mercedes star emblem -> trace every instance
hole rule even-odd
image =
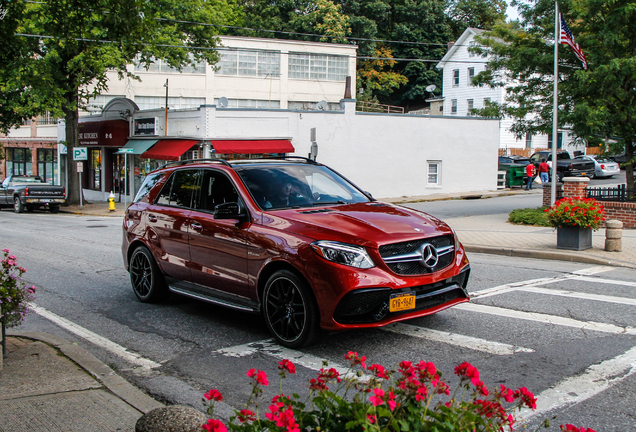
[[[422,257],[422,264],[429,269],[433,269],[438,262],[438,255],[437,250],[434,246],[429,243],[423,244]]]

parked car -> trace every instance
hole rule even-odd
[[[134,293],[141,302],[163,301],[172,292],[239,310],[262,314],[269,330],[280,344],[291,348],[309,345],[325,331],[383,326],[390,323],[431,314],[469,300],[466,289],[470,268],[465,251],[452,229],[444,222],[423,212],[377,201],[329,167],[308,159],[287,157],[279,159],[236,161],[204,160],[171,163],[149,174],[124,217],[122,252]]]
[[[22,213],[25,209],[29,212],[42,207],[46,207],[53,213],[57,213],[66,199],[66,193],[65,188],[61,186],[51,185],[38,176],[22,175],[7,176],[0,186],[0,208],[5,207],[13,207],[16,213]]]
[[[620,174],[620,168],[619,164],[615,162],[605,158],[598,159],[594,156],[590,155],[584,155],[580,156],[576,156],[575,160],[583,160],[590,161],[594,162],[595,170],[594,178],[610,178],[615,175]]]
[[[525,167],[530,163],[530,159],[526,157],[518,155],[511,155],[507,156],[498,156],[498,169],[504,171],[502,170],[506,170],[511,166],[521,166]]]
[[[562,181],[564,177],[577,176],[593,176],[595,172],[594,166],[594,162],[590,161],[572,159],[571,155],[565,150],[557,150],[557,181]],[[552,151],[549,150],[535,152],[530,158],[530,161],[536,165],[540,164],[541,160],[545,158],[550,165],[552,161]]]

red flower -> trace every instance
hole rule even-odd
[[[537,400],[531,392],[525,387],[521,387],[514,393],[515,399],[520,397],[522,401],[527,407],[532,409],[536,409],[536,402]]]
[[[382,397],[383,397],[385,393],[383,389],[378,388],[374,389],[373,390],[374,395],[370,397],[370,401],[373,405],[374,406],[378,406],[383,404],[384,403]]]
[[[436,386],[436,390],[437,394],[443,394],[450,395],[450,390],[449,386],[445,383],[440,381]]]
[[[483,381],[479,381],[476,385],[477,390],[480,394],[484,396],[488,396],[489,392],[487,388],[484,384]]]
[[[296,369],[294,364],[289,360],[285,359],[280,362],[279,361],[279,365],[278,369],[282,371],[283,373],[286,371],[292,374],[296,374]]]
[[[274,405],[270,405],[269,410],[271,411],[265,414],[266,418],[276,423],[276,426],[286,428],[288,432],[300,432],[299,427],[295,420],[292,407],[287,407],[281,402],[279,402]]]
[[[310,382],[310,386],[309,386],[311,390],[316,390],[321,391],[328,390],[328,386],[326,385],[325,381],[319,378],[317,379],[310,379],[309,384]]]
[[[374,415],[367,414],[367,420],[371,423],[369,424],[373,424],[377,421],[377,417]]]
[[[260,370],[250,369],[247,373],[246,375],[251,378],[253,377],[257,383],[266,386],[269,384],[267,377],[265,372]]]
[[[204,394],[204,397],[208,400],[221,401],[224,399],[219,391],[215,389],[211,389],[210,391]]]
[[[351,365],[351,366],[360,365],[364,369],[366,369],[366,356],[358,356],[358,353],[356,352],[349,351],[347,355],[345,355],[345,359],[349,360]]]
[[[227,432],[227,428],[226,427],[221,421],[214,419],[209,419],[207,423],[202,425],[202,428],[207,431],[212,432]]]
[[[386,369],[381,365],[377,364],[373,364],[367,369],[373,372],[376,377],[384,379],[389,379],[389,377],[387,373],[386,374]]]
[[[256,419],[255,414],[254,412],[247,409],[242,409],[244,410],[241,410],[237,417],[241,423],[243,423],[247,421],[255,421]]]
[[[334,368],[330,368],[329,370],[324,370],[326,369],[322,368],[318,376],[318,379],[324,382],[328,382],[330,380],[335,379],[339,384],[342,380],[338,371]]]
[[[506,402],[511,403],[514,401],[514,394],[512,390],[507,388],[502,384],[501,386],[500,384],[501,390],[498,394],[499,397],[504,399]]]
[[[459,376],[463,379],[465,378],[470,379],[473,385],[477,386],[480,381],[479,378],[479,371],[473,366],[469,362],[464,362],[455,368],[455,374]]]
[[[560,427],[562,431],[569,432],[595,432],[593,429],[589,428],[579,428],[570,424],[565,424],[567,425],[561,425]]]

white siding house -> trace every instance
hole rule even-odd
[[[488,58],[469,52],[469,48],[478,43],[473,39],[485,31],[474,28],[467,28],[438,64],[437,68],[443,70],[443,95],[444,101],[443,116],[471,116],[470,108],[479,109],[484,108],[488,100],[499,103],[503,103],[507,90],[503,87],[494,88],[473,86],[471,78],[486,69]],[[500,149],[544,149],[549,147],[549,136],[542,134],[533,136],[529,134],[521,139],[517,139],[510,129],[514,121],[510,118],[505,118],[500,121],[499,142]],[[571,153],[576,150],[585,150],[584,144],[576,144],[574,135],[569,130],[559,130],[558,148],[568,149]]]

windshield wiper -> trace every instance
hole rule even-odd
[[[314,206],[321,205],[328,205],[343,204],[347,204],[347,203],[341,200],[337,200],[339,201],[325,202],[319,202],[321,201],[315,202],[313,204]]]

